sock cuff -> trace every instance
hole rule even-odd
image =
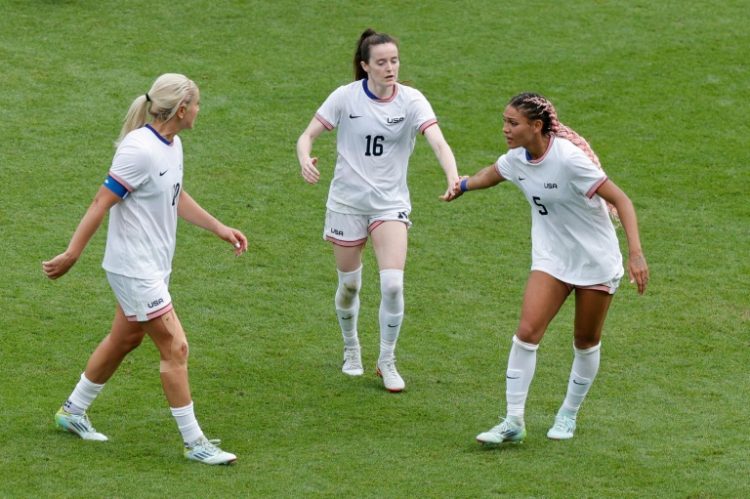
[[[385,276],[391,276],[402,277],[404,273],[404,269],[384,269],[379,271],[381,278]]]
[[[525,342],[521,340],[515,335],[514,335],[512,339],[513,342],[520,347],[528,351],[534,351],[538,350],[539,346],[538,344],[533,344]]]
[[[90,380],[85,376],[85,372],[81,372],[80,380],[96,389],[100,389],[105,385],[103,384],[99,384],[95,383]]]
[[[357,276],[361,274],[363,267],[361,264],[359,268],[352,271],[345,272],[338,269],[337,270],[338,275],[340,279],[342,279],[351,276]]]
[[[580,349],[574,346],[574,351],[576,354],[585,355],[589,355],[596,352],[600,350],[601,346],[601,342],[596,345],[592,347],[585,349]]]
[[[180,416],[184,416],[189,414],[193,412],[194,408],[193,402],[191,400],[190,404],[187,405],[183,407],[175,408],[170,407],[170,410],[173,416],[177,417]]]

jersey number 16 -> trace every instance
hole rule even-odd
[[[381,156],[383,153],[383,142],[386,138],[384,136],[376,135],[378,136],[366,135],[366,149],[365,156]]]

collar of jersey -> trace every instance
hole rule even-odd
[[[381,99],[371,92],[368,88],[367,83],[368,79],[366,78],[362,80],[363,90],[368,97],[378,102],[389,102],[394,99],[398,91],[398,87],[396,86],[394,87],[394,91],[392,95],[386,99]]]
[[[171,145],[172,143],[165,138],[149,124],[146,124],[145,127],[152,131],[160,141],[167,145]]]
[[[531,156],[528,150],[524,149],[526,159],[529,163],[533,164],[537,164],[543,161],[546,156],[551,149],[552,148],[552,144],[555,138],[555,134],[551,134],[549,142],[547,148],[542,156],[536,160],[532,160]]]

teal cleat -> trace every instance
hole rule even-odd
[[[56,413],[54,418],[57,426],[64,430],[75,434],[84,440],[99,441],[107,441],[108,437],[103,434],[96,431],[93,427],[86,413],[80,415],[69,413],[62,406]]]
[[[576,427],[576,420],[569,416],[558,413],[555,418],[555,421],[553,425],[549,430],[547,434],[547,438],[554,440],[565,440],[573,438]]]
[[[218,447],[220,440],[208,440],[204,435],[191,444],[186,446],[184,450],[184,454],[187,459],[197,461],[206,464],[213,465],[230,464],[236,461],[236,455],[224,451]]]
[[[489,445],[496,445],[504,442],[521,443],[526,436],[526,432],[525,425],[522,419],[510,416],[501,420],[501,423],[486,432],[481,433],[475,438],[479,443]]]

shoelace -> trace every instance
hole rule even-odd
[[[553,426],[554,429],[566,431],[567,432],[571,430],[572,426],[571,422],[572,421],[567,418],[557,418],[554,425]]]
[[[499,433],[504,433],[510,431],[517,431],[520,426],[512,422],[506,418],[500,417],[500,423],[495,427]]]
[[[358,352],[354,349],[345,349],[345,358],[347,362],[354,364],[359,365],[360,363],[358,356]]]
[[[385,376],[386,372],[389,376],[396,376],[397,372],[395,366],[395,361],[388,361],[383,364],[383,369],[381,369],[381,371]]]
[[[91,423],[87,413],[84,412],[84,413],[80,415],[76,415],[70,414],[75,417],[74,418],[74,419],[78,419],[77,423],[84,425],[88,431],[95,431]]]

